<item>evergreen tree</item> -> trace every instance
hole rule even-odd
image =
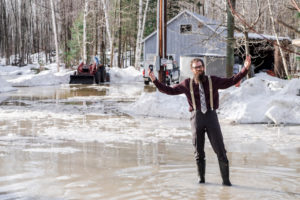
[[[174,17],[179,14],[180,11],[179,0],[171,0],[167,1],[167,21],[168,21]]]
[[[72,39],[68,42],[68,46],[70,49],[70,51],[66,53],[66,57],[68,62],[72,65],[77,65],[79,61],[82,57],[82,51],[83,43],[82,45],[83,37],[83,14],[81,13],[73,23],[71,30]]]
[[[75,20],[73,23],[71,30],[71,37],[72,39],[68,41],[68,46],[70,49],[71,50],[65,53],[67,62],[71,64],[72,65],[78,65],[79,63],[83,58],[83,13],[81,13]],[[92,45],[88,44],[87,47],[87,55],[90,55],[91,52],[92,54],[92,49],[89,47]],[[91,35],[89,31],[87,31],[87,42],[91,41]],[[88,23],[90,20],[87,21],[87,30],[89,30],[89,26],[90,26]],[[87,64],[89,61],[90,57],[88,56]]]
[[[156,20],[157,4],[157,0],[150,0],[149,4],[149,8],[147,14],[147,18],[145,26],[144,35],[144,37],[146,37],[156,30]]]

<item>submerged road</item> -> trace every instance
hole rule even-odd
[[[197,184],[197,176],[191,141],[190,125],[188,119],[182,119],[160,118],[134,115],[126,112],[142,93],[156,92],[152,86],[144,87],[141,82],[136,84],[120,84],[85,86],[77,85],[71,86],[67,85],[44,87],[23,87],[14,92],[0,94],[0,199],[45,200],[93,199],[97,200],[118,199],[122,200],[177,199],[205,199],[209,200],[222,199],[300,199],[300,126],[274,127],[263,125],[235,125],[221,119],[221,124],[231,166],[230,170],[233,187],[223,187],[216,157],[207,139],[205,148],[207,160],[206,184],[202,185]]]

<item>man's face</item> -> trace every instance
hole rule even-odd
[[[194,62],[192,65],[192,71],[194,75],[198,77],[200,75],[204,74],[204,70],[205,70],[204,66],[203,66],[201,61],[197,61],[199,62]]]

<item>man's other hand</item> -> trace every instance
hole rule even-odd
[[[246,59],[244,63],[244,68],[245,66],[248,71],[251,65],[251,57],[252,56],[248,55],[247,54]]]
[[[155,74],[154,76],[154,72],[149,69],[148,71],[149,75],[150,78],[153,83],[156,79]]]

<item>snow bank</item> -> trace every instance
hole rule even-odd
[[[4,58],[0,58],[0,66],[5,65],[6,59]]]
[[[0,93],[3,92],[7,92],[17,90],[10,85],[12,84],[9,84],[6,80],[2,79],[1,75],[0,78],[0,87],[1,85],[0,89]],[[1,98],[0,101],[1,103]]]
[[[70,79],[70,75],[75,71],[70,71],[62,67],[61,66],[59,74],[57,71],[57,67],[56,63],[52,63],[43,67],[47,70],[41,72],[37,74],[33,69],[40,69],[40,66],[37,64],[28,65],[23,67],[9,66],[0,66],[0,75],[9,76],[8,82],[13,86],[19,87],[20,86],[28,86],[26,87],[35,86],[55,85],[62,84],[68,84]],[[110,73],[112,83],[123,83],[142,82],[143,80],[142,73],[131,66],[127,68],[123,69],[119,68],[112,68],[108,69]]]
[[[278,124],[282,123],[287,124],[300,124],[300,97],[296,95],[300,86],[300,79],[294,79],[289,81],[270,76],[265,73],[259,73],[256,77],[246,80],[239,88],[233,87],[224,90],[220,90],[220,105],[219,110],[221,119],[226,119],[240,123],[273,123]],[[154,93],[143,93],[139,99],[128,107],[126,111],[132,114],[160,117],[187,118],[191,115],[188,111],[188,104],[185,95],[173,96],[169,96],[159,92]]]
[[[220,92],[220,110],[222,117],[240,123],[273,123],[278,124],[282,123],[289,124],[300,124],[300,97],[296,95],[299,88],[300,90],[300,79],[294,79],[289,81],[269,76],[265,73],[260,73],[255,77],[247,80],[238,88],[232,87],[224,91]]]
[[[70,74],[74,73],[72,72],[61,72],[53,73],[49,70],[45,70],[47,71],[43,71],[37,74],[30,74],[18,77],[18,78],[10,80],[8,81],[14,86],[39,86],[54,85],[65,84],[69,83],[70,78]]]
[[[30,69],[32,68],[36,68],[38,66],[34,65],[28,65],[23,67],[11,66],[0,66],[0,75],[4,76],[11,75],[18,75],[31,74],[34,72]]]
[[[11,78],[8,81],[11,86],[19,87],[20,86],[28,86],[26,87],[35,86],[56,85],[61,84],[65,84],[69,83],[70,78],[70,74],[74,73],[63,68],[60,68],[60,72],[57,72],[57,67],[56,63],[44,66],[45,70],[37,74],[36,73],[33,69],[40,69],[40,65],[28,65],[23,67],[9,66],[0,66],[0,75],[7,76]]]
[[[125,83],[138,82],[142,82],[143,80],[142,73],[134,68],[135,67],[130,66],[130,67],[122,69],[123,68],[118,68],[116,67],[110,68],[110,74],[111,82],[114,83]]]
[[[191,115],[190,114],[188,110],[188,104],[185,95],[170,96],[159,92],[154,92],[156,93],[143,93],[137,101],[126,108],[125,112],[126,111],[130,114],[144,115],[149,116],[158,117],[181,118],[187,118]]]

